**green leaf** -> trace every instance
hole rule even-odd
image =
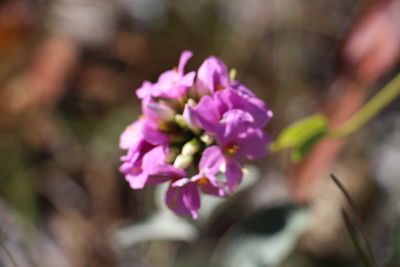
[[[303,143],[301,143],[296,147],[293,150],[291,155],[292,161],[297,162],[298,162],[311,152],[317,142],[326,135],[326,131],[323,131],[319,132],[315,132],[315,135],[311,136],[307,139],[305,139]]]
[[[312,115],[290,125],[284,129],[278,137],[276,142],[270,146],[271,151],[275,151],[287,148],[292,148],[293,150],[291,156],[293,161],[297,162],[304,158],[312,149],[317,142],[328,133],[328,122],[324,116],[320,115]]]

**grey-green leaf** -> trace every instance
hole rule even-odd
[[[312,149],[317,142],[318,141],[327,134],[329,125],[327,119],[323,116],[318,114],[307,117],[285,128],[278,137],[276,142],[271,145],[271,150],[274,151],[287,148],[292,148],[292,160],[297,162],[304,158]]]

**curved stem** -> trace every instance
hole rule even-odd
[[[363,126],[392,101],[400,95],[400,74],[399,74],[393,79],[382,89],[365,104],[355,115],[342,125],[335,129],[330,130],[326,137],[333,138],[342,138],[347,136],[353,133],[357,130]]]

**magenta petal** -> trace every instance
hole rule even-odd
[[[166,196],[166,203],[169,208],[178,215],[180,216],[184,216],[189,214],[190,212],[189,211],[183,203],[182,198],[182,189],[183,188],[170,185],[170,186],[167,191]]]
[[[143,160],[142,168],[147,171],[151,173],[152,168],[156,165],[160,164],[164,164],[164,162],[167,156],[167,150],[164,146],[159,146],[154,148],[148,152],[144,155]]]
[[[250,89],[245,86],[241,84],[237,81],[233,81],[230,86],[233,89],[248,96],[253,97],[255,98],[256,96]]]
[[[170,140],[169,139],[167,135],[157,130],[147,123],[143,125],[142,130],[142,134],[145,140],[150,143],[154,145],[158,145],[166,143]]]
[[[183,76],[180,81],[179,84],[187,87],[191,87],[193,85],[194,81],[194,79],[196,74],[193,70],[193,72],[190,72]]]
[[[183,113],[183,117],[188,125],[191,129],[199,129],[200,127],[194,114],[193,108],[187,104],[185,104]]]
[[[119,168],[119,170],[121,173],[125,173],[129,172],[130,169],[132,169],[132,163],[128,162],[124,162]]]
[[[220,197],[222,197],[226,196],[226,194],[224,190],[224,185],[220,182],[217,179],[214,175],[210,175],[204,176],[203,174],[199,174],[195,176],[194,175],[191,180],[198,183],[198,185],[203,193]]]
[[[224,114],[223,118],[218,125],[216,129],[216,138],[220,144],[230,144],[237,143],[237,139],[239,138],[239,135],[247,131],[247,129],[251,126],[253,122],[253,118],[248,112],[238,109],[233,109],[228,111]]]
[[[224,156],[222,151],[221,151],[220,147],[216,146],[210,146],[203,151],[199,166],[200,171],[205,171],[214,175],[217,173],[220,167],[224,160]]]
[[[155,176],[159,176],[161,178],[165,177],[174,178],[178,178],[183,177],[185,176],[185,172],[183,169],[175,168],[173,165],[169,164],[161,164],[153,166],[151,173],[151,175]]]
[[[268,145],[271,141],[264,131],[259,129],[249,128],[244,138],[240,139],[239,144],[239,149],[236,154],[236,157],[249,159],[251,160],[261,158],[267,155],[268,149]]]
[[[246,97],[245,95],[245,97],[249,104],[248,110],[254,114],[259,114],[259,116],[255,116],[255,122],[259,124],[259,127],[264,127],[270,120],[273,116],[273,112],[268,108],[264,101],[256,97]]]
[[[198,191],[197,186],[195,183],[188,183],[183,189],[183,193],[182,200],[185,206],[189,211],[193,219],[197,219],[198,217],[198,211],[200,207],[200,195]]]
[[[197,120],[200,126],[207,131],[209,131],[214,132],[219,120],[219,115],[215,107],[213,100],[210,96],[203,96],[198,104],[194,107],[193,111],[195,111],[193,113]]]
[[[168,154],[168,148],[161,146],[159,146],[154,148],[146,154],[143,158],[142,169],[147,173],[153,177],[152,182],[162,181],[160,182],[165,181],[172,178],[180,178],[186,175],[185,174],[184,170],[175,168],[173,165],[165,163],[166,158]]]
[[[179,79],[181,77],[176,70],[168,70],[161,74],[158,79],[156,84],[153,85],[157,88],[167,89],[173,85],[173,83],[176,83]]]
[[[226,161],[226,173],[227,185],[229,190],[232,191],[239,186],[242,180],[243,173],[242,172],[242,164],[238,161],[234,159],[230,159]]]
[[[136,94],[139,99],[141,99],[150,96],[154,93],[154,89],[152,83],[148,81],[144,81],[146,82],[143,82],[142,86],[136,90]]]
[[[210,181],[208,184],[200,186],[202,192],[209,195],[212,195],[220,197],[225,197],[226,195],[225,190],[224,192],[223,186],[222,184],[218,184],[218,183],[219,182],[210,180]]]
[[[159,95],[162,97],[168,98],[176,100],[180,98],[184,95],[186,94],[189,89],[190,86],[185,85],[180,83],[180,80],[177,84],[167,90],[166,90],[161,94]]]
[[[152,115],[155,116],[155,120],[159,121],[157,120],[159,119],[165,121],[172,121],[175,115],[175,111],[170,107],[166,104],[160,101],[160,102],[153,101],[149,101],[145,107],[148,112],[151,112]]]
[[[215,105],[219,113],[222,114],[232,109],[240,109],[244,111],[248,112],[253,116],[254,122],[254,126],[258,128],[264,127],[269,121],[272,115],[272,113],[267,107],[265,103],[261,100],[257,98],[249,96],[238,91],[231,89],[224,89],[226,90],[218,91],[215,95]]]
[[[142,99],[141,106],[143,114],[145,119],[140,119],[144,122],[149,125],[152,125],[153,128],[157,127],[158,120],[158,116],[157,115],[153,110],[149,108],[149,105],[156,103],[152,96],[147,96]]]
[[[184,68],[189,59],[193,56],[193,53],[191,51],[185,50],[187,51],[182,52],[179,62],[178,68],[178,72],[182,77],[184,74]]]
[[[126,149],[135,148],[143,139],[143,137],[141,133],[142,125],[143,127],[144,121],[142,120],[137,120],[137,121],[133,123],[124,130],[120,136],[119,145],[121,149]]]
[[[125,178],[129,183],[130,187],[133,189],[143,189],[147,181],[148,175],[145,173],[143,172],[138,175],[133,175],[127,174],[125,177]]]
[[[226,66],[222,61],[215,57],[208,57],[203,63],[200,67],[198,71],[196,84],[198,91],[199,95],[212,94],[218,89],[225,88],[229,85],[229,77],[228,70]]]
[[[191,182],[187,178],[183,178],[171,184],[167,192],[166,199],[167,206],[178,215],[181,216],[191,215],[195,220],[198,216],[198,210],[200,207],[200,196],[197,187],[195,183]]]
[[[163,73],[159,76],[157,83],[153,85],[153,91],[152,96],[157,97],[161,97],[173,99],[178,99],[182,97],[189,89],[193,85],[196,72],[191,72],[185,75],[184,72],[184,68],[187,62],[192,56],[192,52],[188,51],[184,51],[181,56],[177,70],[170,70]]]

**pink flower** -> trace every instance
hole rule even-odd
[[[152,84],[147,81],[143,83],[142,87],[137,90],[137,96],[142,99],[148,96],[157,97],[162,97],[166,98],[177,99],[184,95],[193,84],[196,73],[194,71],[184,74],[184,68],[187,62],[192,56],[192,52],[188,51],[184,51],[181,56],[179,62],[178,68],[176,69],[169,70],[161,74],[156,84]]]
[[[225,173],[227,182],[228,190],[233,191],[241,182],[243,173],[242,172],[242,159],[255,159],[263,157],[267,154],[267,146],[270,141],[264,132],[260,129],[251,127],[253,120],[250,114],[241,110],[230,110],[224,114],[223,118],[216,128],[216,140],[218,144],[207,148],[203,153],[207,153],[209,157],[213,158],[216,163],[212,165],[215,169],[215,164],[220,168],[222,164],[225,168]]]
[[[196,89],[196,93],[200,96],[206,95],[210,95],[217,91],[227,88],[230,84],[230,80],[228,70],[226,66],[222,61],[217,58],[212,56],[205,60],[203,64],[200,67],[197,74]]]
[[[169,164],[165,163],[165,160],[168,154],[168,148],[163,146],[157,146],[141,154],[133,160],[128,161],[124,162],[120,168],[120,171],[125,174],[125,178],[133,189],[140,189],[144,187],[147,183],[152,184],[162,183],[174,178],[183,176],[185,172],[181,169],[176,168]]]
[[[263,157],[267,154],[267,146],[270,141],[263,128],[272,117],[272,113],[263,101],[255,96],[248,88],[229,77],[228,70],[224,63],[216,57],[207,58],[199,69],[195,80],[196,72],[183,73],[187,62],[192,56],[192,52],[184,51],[180,58],[178,68],[164,72],[154,84],[146,81],[137,91],[137,95],[142,101],[143,116],[127,128],[120,136],[120,147],[128,152],[121,159],[123,163],[120,168],[132,189],[140,189],[148,185],[169,182],[166,198],[167,205],[176,215],[198,217],[202,193],[224,198],[238,187],[243,178],[243,160],[251,160]]]
[[[216,175],[218,172],[218,159],[216,160],[206,149],[203,153],[199,166],[200,172],[191,178],[184,177],[175,181],[171,182],[170,186],[167,192],[166,198],[166,202],[169,208],[177,214],[181,216],[190,215],[195,219],[198,217],[198,211],[200,207],[200,196],[199,189],[206,194],[222,197],[226,196],[223,184],[217,179]]]

